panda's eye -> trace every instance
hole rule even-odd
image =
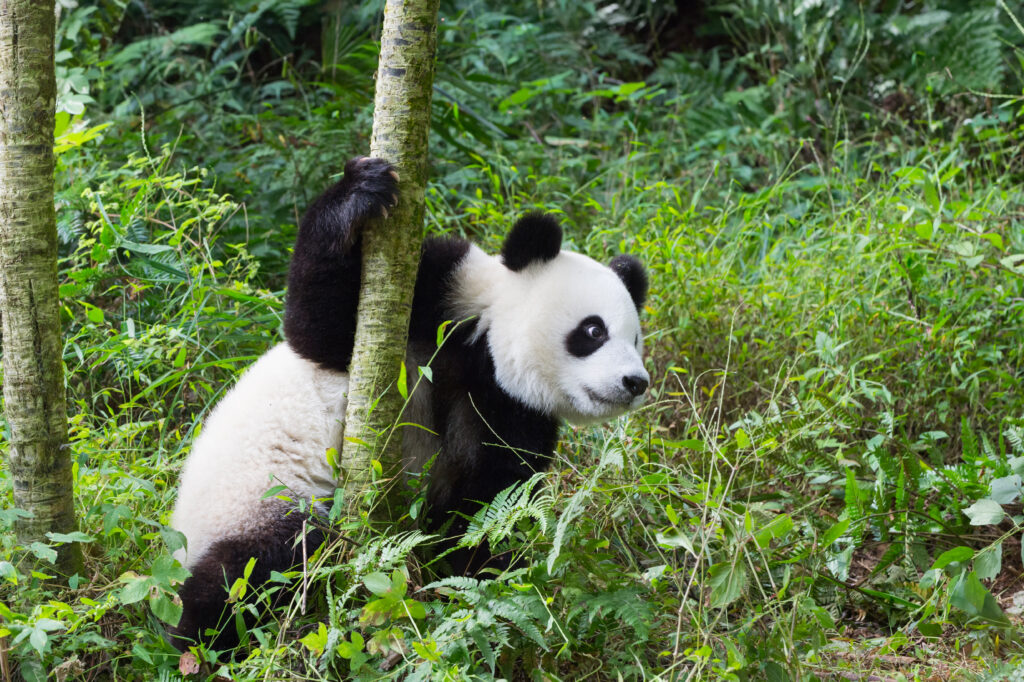
[[[585,318],[569,333],[565,341],[568,352],[579,359],[589,356],[603,346],[608,339],[608,330],[600,316],[593,315]]]

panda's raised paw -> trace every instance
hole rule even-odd
[[[376,216],[386,217],[398,202],[398,174],[387,160],[370,157],[357,157],[345,164],[345,173],[342,182],[345,187],[347,196],[352,199],[359,198],[357,212],[367,217]]]

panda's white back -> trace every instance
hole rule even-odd
[[[270,513],[268,501],[260,497],[273,486],[286,485],[290,490],[282,493],[296,500],[332,495],[336,484],[325,454],[328,447],[340,450],[349,378],[344,373],[320,368],[297,354],[284,342],[264,354],[223,398],[206,420],[184,466],[172,526],[187,536],[187,551],[175,555],[186,566],[191,566],[214,541],[235,535],[243,535],[261,524],[263,513]]]

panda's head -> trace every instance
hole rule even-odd
[[[549,215],[529,214],[517,222],[506,239],[499,262],[492,261],[477,286],[487,289],[486,304],[477,308],[481,331],[487,331],[498,386],[521,402],[544,413],[576,423],[590,423],[613,418],[641,404],[650,379],[642,361],[642,335],[637,314],[646,296],[647,278],[641,262],[632,256],[619,255],[606,266],[582,255],[561,250],[562,231],[557,221]]]

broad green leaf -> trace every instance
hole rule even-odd
[[[953,588],[950,594],[950,604],[971,616],[979,617],[991,623],[1004,626],[1009,626],[1010,622],[1002,611],[995,599],[981,583],[978,577],[973,571],[963,577]]]
[[[378,596],[383,596],[391,590],[391,582],[388,576],[381,572],[375,572],[365,576],[362,581],[365,587],[372,593]]]
[[[397,569],[392,572],[391,579],[391,589],[396,598],[403,598],[407,591],[407,579],[405,574],[400,570]]]
[[[1012,474],[1012,475],[995,479],[990,484],[990,499],[1000,504],[1008,504],[1013,502],[1021,495],[1022,489],[1022,477],[1018,474]]]
[[[0,561],[0,578],[6,580],[11,583],[17,585],[19,578],[19,574],[10,561]]]
[[[423,659],[433,662],[437,662],[441,660],[436,642],[429,638],[422,641],[413,641],[412,646],[415,652]]]
[[[414,599],[406,599],[404,602],[404,607],[411,618],[419,620],[423,619],[427,616],[424,604]]]
[[[184,568],[169,554],[162,554],[153,563],[150,570],[150,574],[154,579],[162,584],[169,585],[175,581],[182,582],[189,577],[189,572]]]
[[[935,561],[932,566],[932,569],[939,570],[954,562],[962,563],[969,560],[974,557],[974,550],[969,547],[963,546],[958,546],[942,553]]]
[[[180,619],[183,610],[182,605],[177,603],[165,593],[160,593],[150,598],[150,605],[153,612],[160,620],[173,626],[177,625]]]
[[[131,580],[120,592],[119,601],[123,604],[131,604],[140,601],[148,596],[150,587],[153,581],[147,576],[139,576]]]
[[[685,533],[675,528],[671,533],[656,533],[656,541],[661,545],[672,548],[677,548],[681,547],[685,549],[692,555],[696,556],[691,539]]]
[[[792,519],[788,514],[780,514],[774,518],[764,526],[753,533],[756,544],[761,548],[767,548],[771,540],[781,538],[790,532],[794,526]]]
[[[742,593],[747,581],[746,569],[743,563],[722,562],[711,566],[709,572],[710,576],[709,581],[711,585],[710,606],[717,608],[726,606],[736,600]]]
[[[979,579],[984,580],[993,579],[1000,573],[1002,566],[1002,541],[994,543],[991,547],[984,550],[977,555],[974,562],[974,569]]]
[[[982,499],[977,501],[968,508],[964,510],[965,515],[970,519],[970,524],[976,526],[997,524],[1004,518],[1005,513],[999,503],[990,499]]]
[[[299,640],[309,650],[318,655],[322,653],[326,645],[328,636],[328,632],[325,624],[321,622],[317,631],[309,633]]]
[[[1014,254],[1001,259],[1000,262],[1003,266],[1011,270],[1017,271],[1024,270],[1024,254]]]

